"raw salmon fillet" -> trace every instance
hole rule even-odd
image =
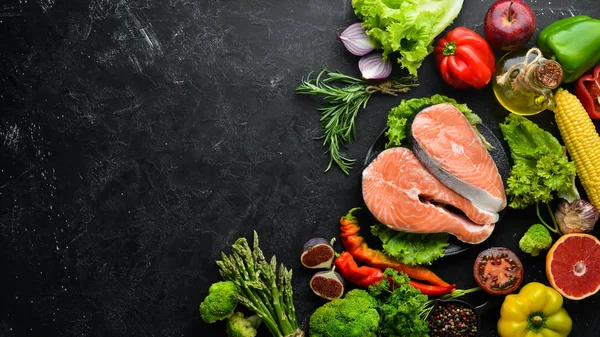
[[[398,147],[385,150],[363,171],[362,180],[362,190],[365,204],[378,221],[393,229],[417,233],[426,233],[445,232],[453,235],[463,242],[477,244],[487,239],[491,234],[494,228],[494,224],[498,219],[498,214],[485,211],[478,208],[470,201],[455,192],[444,185],[423,166],[409,149]],[[467,217],[452,212],[443,205],[450,205],[462,211]]]
[[[414,118],[410,127],[410,137],[412,149],[415,155],[432,174],[448,187],[471,201],[480,208],[492,212],[498,212],[506,207],[506,197],[502,180],[494,161],[486,149],[479,136],[463,114],[455,107],[449,104],[437,104],[426,108],[418,112]]]

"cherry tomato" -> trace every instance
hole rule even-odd
[[[501,247],[493,247],[485,250],[480,253],[476,259],[473,267],[474,277],[479,286],[488,293],[495,295],[501,295],[510,293],[516,290],[523,280],[523,266],[520,260],[511,250]]]

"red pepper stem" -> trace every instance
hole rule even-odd
[[[457,49],[455,41],[450,41],[446,43],[443,50],[443,55],[446,56],[452,56],[456,54],[456,49]]]

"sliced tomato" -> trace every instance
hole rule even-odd
[[[517,289],[523,280],[523,266],[520,260],[511,250],[501,247],[493,247],[485,250],[480,253],[476,259],[473,267],[474,277],[477,283],[482,289],[491,294],[500,295],[511,293]]]

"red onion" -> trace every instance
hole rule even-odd
[[[362,27],[360,23],[355,23],[346,28],[338,37],[342,42],[348,51],[354,55],[358,56],[362,56],[367,54],[373,50],[375,46],[374,45],[370,38]]]
[[[391,74],[392,70],[392,65],[390,60],[388,59],[384,61],[381,53],[374,53],[360,58],[358,65],[362,77],[367,80],[374,80],[385,79]]]

